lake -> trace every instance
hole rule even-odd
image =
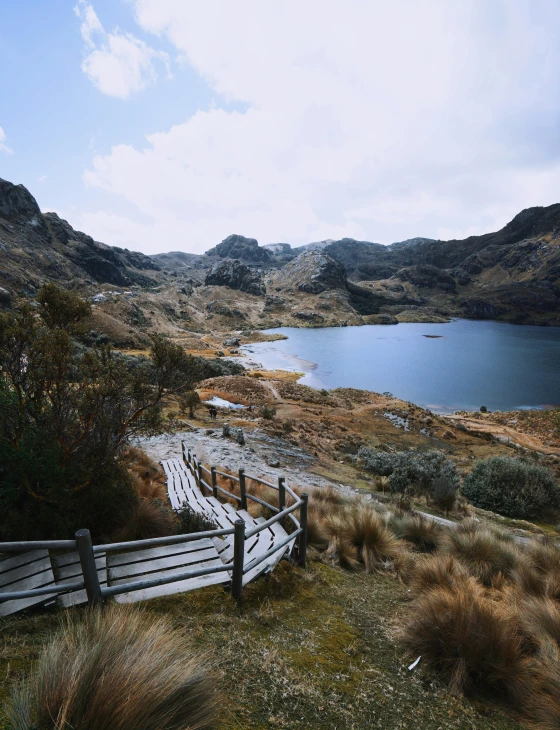
[[[267,369],[282,369],[304,373],[301,383],[317,388],[349,387],[389,393],[441,413],[458,410],[477,410],[484,404],[491,410],[507,410],[545,407],[560,404],[560,327],[521,326],[489,321],[458,319],[446,324],[403,323],[396,325],[369,325],[357,327],[322,328],[279,328],[267,332],[285,334],[289,339],[249,345],[241,349]]]

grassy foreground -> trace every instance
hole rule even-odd
[[[238,608],[219,586],[145,603],[145,611],[156,616],[165,614],[193,644],[194,654],[207,650],[214,654],[222,690],[221,729],[298,728],[360,729],[367,728],[436,730],[440,728],[510,730],[520,728],[512,716],[496,708],[495,704],[473,703],[438,686],[420,664],[413,672],[406,669],[411,660],[396,639],[404,615],[409,609],[408,590],[391,576],[347,573],[312,560],[304,572],[283,562],[270,577],[245,588],[243,605]],[[10,681],[28,671],[45,640],[58,623],[59,613],[53,612],[4,619],[0,624],[0,699],[5,699]],[[8,727],[2,714],[0,728]]]

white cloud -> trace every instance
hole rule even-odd
[[[81,21],[80,31],[86,47],[86,55],[82,64],[82,70],[100,91],[110,96],[124,99],[157,80],[158,75],[156,66],[158,61],[164,65],[169,76],[169,58],[167,53],[155,50],[129,33],[121,33],[118,29],[111,33],[105,31],[93,7],[84,0],[80,0],[73,10]]]
[[[0,127],[0,152],[3,152],[7,154],[10,154],[14,151],[8,146],[6,141],[7,139],[6,135],[2,127]]]
[[[481,233],[501,227],[522,208],[560,200],[560,155],[556,131],[559,117],[560,48],[556,39],[560,18],[560,6],[551,0],[487,3],[483,0],[448,3],[443,0],[400,0],[390,4],[383,1],[291,0],[274,4],[251,0],[223,3],[188,0],[135,0],[136,19],[144,30],[167,38],[219,95],[215,105],[166,130],[147,135],[144,148],[119,143],[107,154],[96,156],[85,174],[86,184],[106,190],[139,209],[138,217],[88,213],[86,229],[99,239],[147,251],[182,250],[203,251],[233,231],[256,237],[262,242],[288,241],[294,244],[346,235],[385,243],[420,235],[436,237],[462,231]],[[227,111],[221,99],[241,103],[247,111]]]

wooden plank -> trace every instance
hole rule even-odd
[[[0,593],[29,590],[55,584],[55,582],[48,551],[44,550],[35,550],[0,562],[0,578],[1,582]],[[0,602],[0,616],[6,616],[35,605],[40,605],[53,600],[53,595],[44,595],[34,597]]]
[[[224,583],[229,583],[231,579],[227,571],[223,572],[207,575],[167,584],[164,585],[123,594],[119,594],[114,597],[118,603],[131,603],[185,592],[213,585]],[[222,565],[221,561],[218,560],[216,565]]]
[[[80,560],[77,551],[73,551],[68,553],[52,557],[53,572],[57,584],[61,584],[83,580],[83,575]],[[57,604],[65,608],[86,603],[88,600],[86,589],[81,590],[59,595],[57,598]],[[95,561],[99,579],[101,585],[107,585],[106,553],[100,553],[95,556]]]
[[[117,554],[113,553],[109,553],[107,560],[108,567],[113,568],[117,566],[155,559],[169,555],[181,554],[185,554],[214,547],[210,538],[200,538],[202,539],[181,542],[169,545],[161,545],[157,547],[140,550],[131,550]]]
[[[190,553],[160,557],[149,561],[144,561],[112,567],[110,566],[108,572],[111,585],[115,584],[122,578],[134,576],[144,575],[148,577],[152,573],[164,571],[176,567],[181,567],[195,564],[205,568],[205,561],[215,558],[217,553],[216,549],[213,544],[210,548]]]

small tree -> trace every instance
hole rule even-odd
[[[195,417],[195,411],[197,407],[200,403],[200,398],[196,390],[189,390],[179,396],[179,404],[182,412],[189,410],[189,416],[191,419]]]
[[[132,436],[160,433],[167,427],[161,413],[164,397],[193,389],[198,378],[199,364],[179,346],[160,336],[153,337],[149,358],[127,357],[105,346],[85,349],[74,340],[89,312],[89,306],[74,295],[49,285],[38,293],[39,310],[25,302],[14,310],[0,314],[0,539],[42,538],[71,536],[77,527],[89,527],[95,536],[108,536],[122,524],[123,516],[131,510],[136,498],[126,471],[119,463],[120,451]]]

